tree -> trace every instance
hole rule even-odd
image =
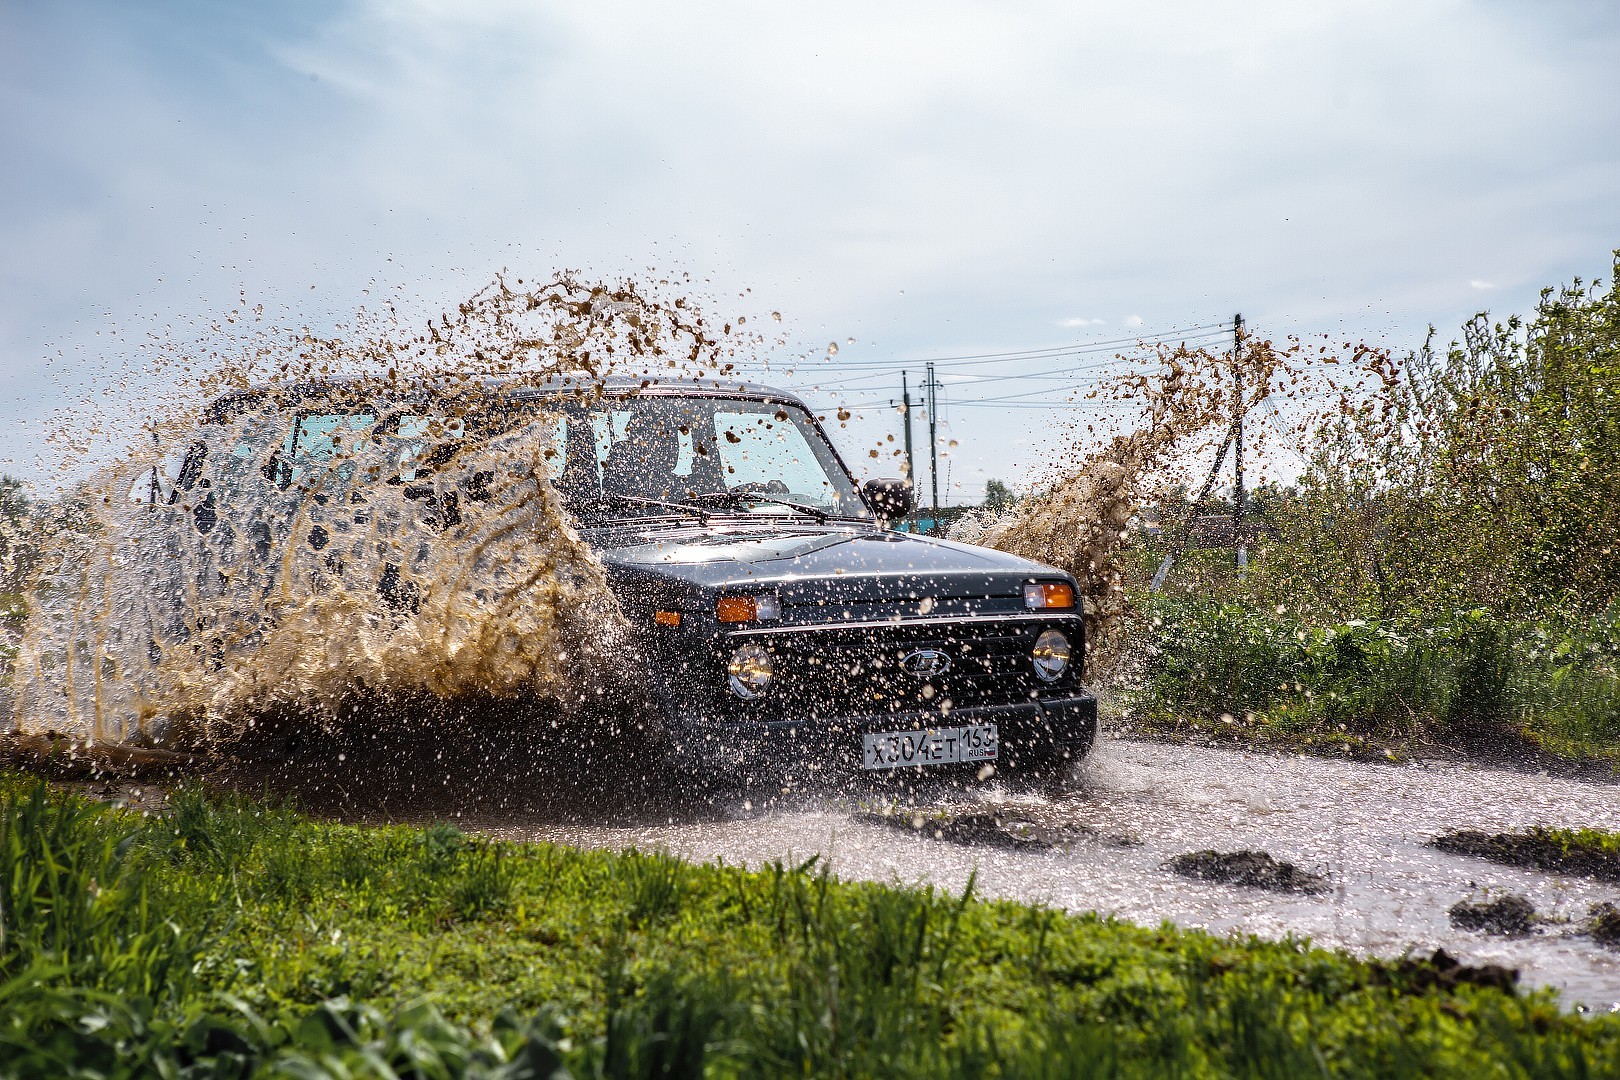
[[[0,590],[15,591],[26,576],[30,563],[31,547],[24,542],[31,502],[26,493],[22,481],[8,475],[0,475]]]
[[[1620,601],[1620,365],[1620,251],[1608,289],[1577,280],[1561,289],[1546,289],[1532,318],[1496,323],[1482,313],[1443,351],[1430,342],[1409,358],[1399,382],[1387,389],[1387,410],[1354,413],[1322,433],[1296,502],[1277,508],[1292,556],[1279,562],[1278,592],[1308,595],[1338,615],[1482,607],[1502,614],[1597,613]]]
[[[986,485],[986,492],[983,507],[989,513],[999,515],[1011,510],[1017,501],[1016,496],[1006,484],[996,479],[988,479]]]

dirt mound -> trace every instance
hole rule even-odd
[[[1448,914],[1452,925],[1461,929],[1501,936],[1525,936],[1534,932],[1536,921],[1535,909],[1528,899],[1516,894],[1509,894],[1496,899],[1477,902],[1460,901],[1448,910]]]
[[[1612,948],[1620,948],[1620,907],[1607,902],[1594,905],[1588,912],[1588,926],[1592,937],[1598,944]]]
[[[1070,847],[1078,840],[1096,838],[1096,833],[1088,827],[1069,822],[1043,820],[1039,815],[1016,809],[955,814],[946,812],[922,813],[891,812],[860,814],[856,820],[912,831],[929,838],[962,845],[991,847],[1012,850],[1046,851]]]
[[[1435,838],[1430,845],[1447,853],[1475,856],[1505,864],[1581,876],[1603,881],[1620,882],[1620,851],[1602,850],[1572,846],[1551,831],[1537,829],[1526,833],[1490,833],[1468,830],[1449,832]]]
[[[1303,870],[1291,863],[1276,860],[1267,853],[1247,850],[1229,853],[1204,850],[1178,856],[1167,864],[1168,868],[1182,876],[1196,879],[1261,888],[1274,891],[1319,894],[1327,891],[1328,883],[1323,876]]]
[[[1395,987],[1408,993],[1423,993],[1436,989],[1450,992],[1463,984],[1497,989],[1511,994],[1515,992],[1519,977],[1518,970],[1492,964],[1478,966],[1464,965],[1442,949],[1437,949],[1430,958],[1404,958],[1395,962],[1374,962],[1374,981],[1379,984]]]

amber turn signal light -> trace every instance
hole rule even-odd
[[[1073,587],[1067,583],[1029,583],[1024,586],[1024,596],[1026,607],[1032,609],[1066,609],[1075,607],[1075,596]]]
[[[716,611],[718,621],[728,623],[752,622],[756,616],[756,600],[750,596],[723,596],[718,599]]]
[[[779,598],[773,594],[762,596],[723,596],[718,599],[716,607],[716,615],[719,622],[726,623],[737,623],[759,621],[770,621],[780,618],[781,607]]]
[[[654,623],[662,626],[675,627],[680,627],[682,617],[680,612],[674,611],[659,610],[654,613]]]

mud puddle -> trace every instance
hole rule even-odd
[[[616,819],[470,814],[468,824],[509,840],[537,839],[591,847],[657,848],[691,859],[758,865],[777,858],[823,856],[842,877],[962,888],[976,871],[979,894],[1107,913],[1147,926],[1168,920],[1183,926],[1277,938],[1290,935],[1392,961],[1442,952],[1464,964],[1520,971],[1523,984],[1558,986],[1570,1001],[1597,1010],[1620,1010],[1620,953],[1594,938],[1598,905],[1620,905],[1620,885],[1493,863],[1435,849],[1433,838],[1465,827],[1507,833],[1541,825],[1570,828],[1602,827],[1620,819],[1620,786],[1460,765],[1398,766],[1106,739],[1083,769],[1078,790],[1057,800],[942,787],[895,801],[867,793],[797,794],[692,807],[673,803]],[[1167,864],[1195,852],[1256,852],[1326,881],[1325,892],[1282,891],[1177,876]],[[1522,895],[1539,915],[1535,933],[1518,937],[1492,936],[1452,925],[1449,909],[1482,896]]]

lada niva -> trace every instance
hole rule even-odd
[[[350,440],[384,431],[396,446],[383,481],[419,491],[424,513],[457,518],[477,511],[479,473],[459,493],[429,489],[430,473],[472,429],[496,427],[546,441],[546,471],[586,543],[598,554],[630,632],[628,652],[657,709],[662,749],[677,769],[716,771],[786,765],[898,777],[921,771],[1059,785],[1095,739],[1098,702],[1083,686],[1084,622],[1077,582],[1061,570],[989,549],[893,530],[911,509],[910,485],[899,479],[856,481],[806,404],[790,393],[762,386],[698,381],[575,383],[560,379],[554,386],[487,386],[483,419],[436,420],[407,399],[361,404],[317,387],[243,392],[214,403],[212,424],[256,408],[274,416],[267,435],[212,454],[251,481],[287,487]],[[205,473],[206,438],[165,471],[156,469],[144,499],[173,501]],[[275,523],[255,523],[260,546],[300,542]],[[212,493],[186,515],[194,529],[214,527]],[[376,587],[402,593],[399,577],[384,572]],[[305,525],[310,545],[321,544],[326,527]]]

